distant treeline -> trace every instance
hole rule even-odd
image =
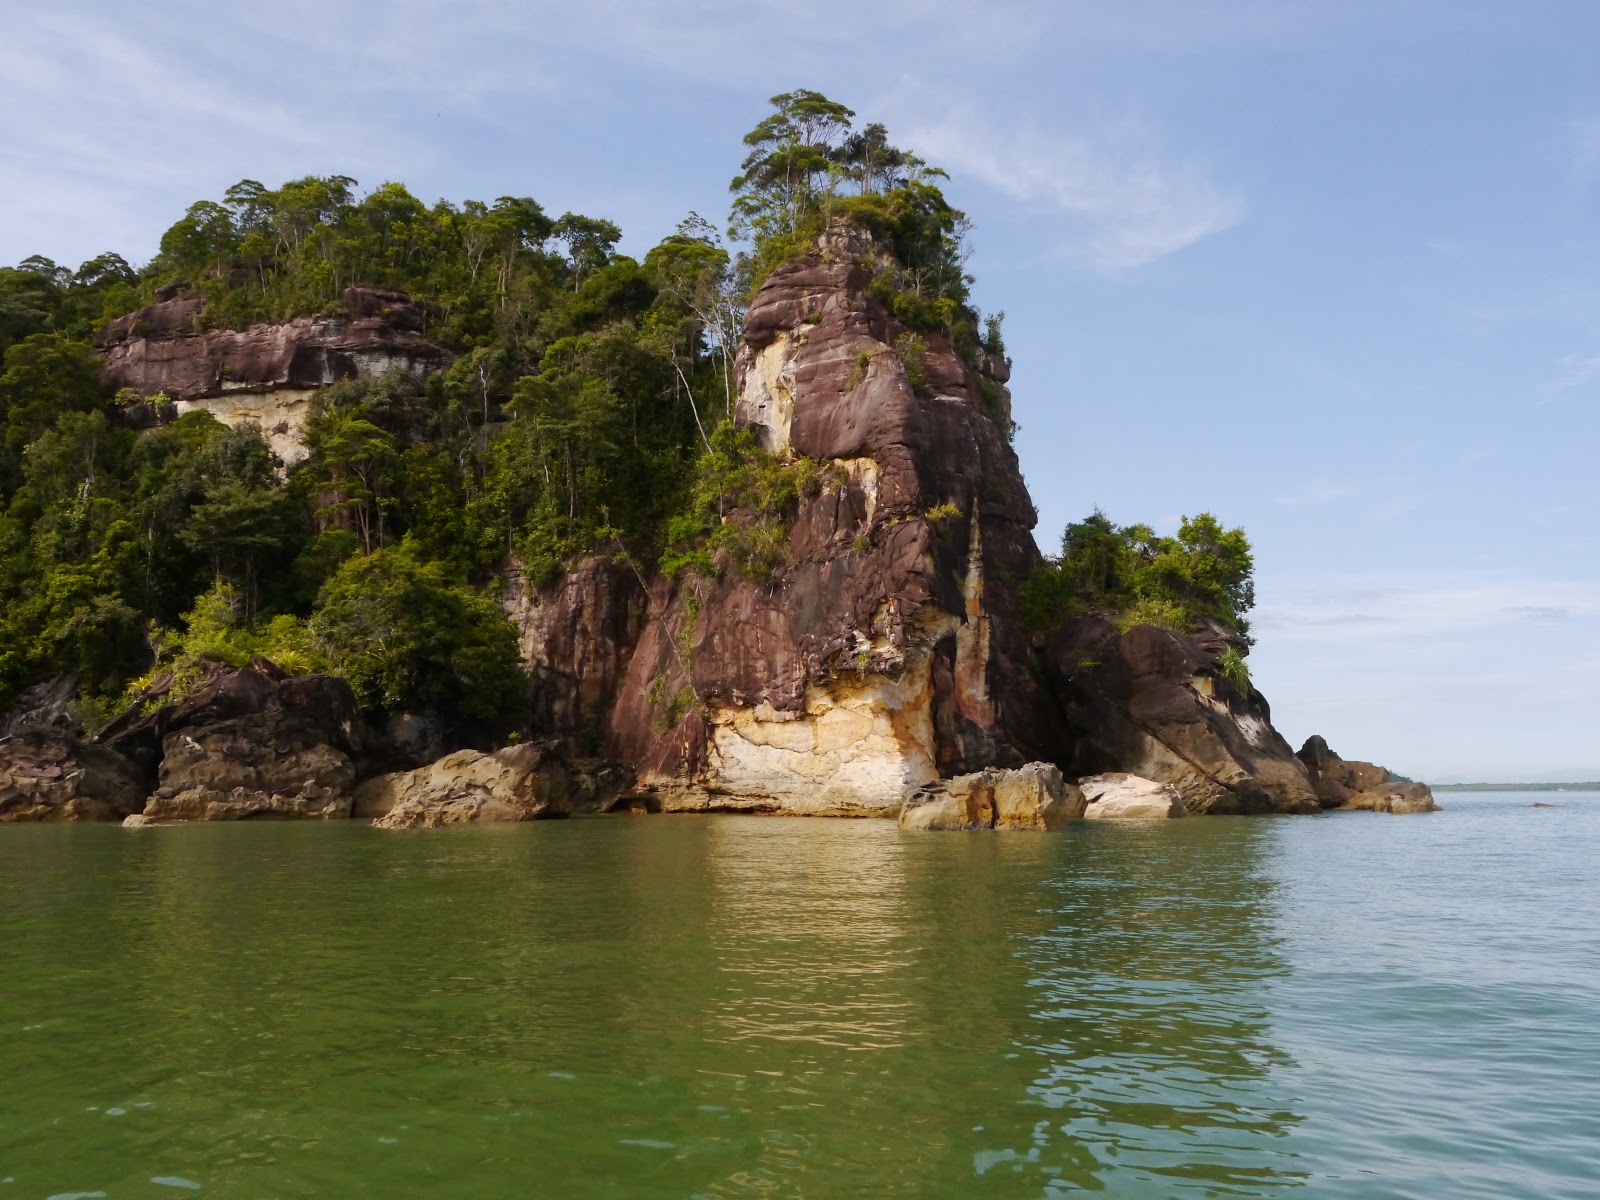
[[[1434,792],[1509,792],[1522,791],[1545,792],[1600,792],[1600,781],[1566,783],[1470,783],[1439,785],[1431,785]]]

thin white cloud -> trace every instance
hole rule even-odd
[[[1115,273],[1141,267],[1178,252],[1239,223],[1247,208],[1241,195],[1212,181],[1202,169],[1164,153],[1149,130],[1135,120],[1116,120],[1092,129],[1053,134],[1008,120],[981,117],[970,111],[952,111],[941,119],[909,126],[911,142],[932,161],[964,176],[975,178],[1040,214],[1061,221],[1059,244],[1065,253],[1103,271]]]
[[[1304,639],[1326,644],[1383,641],[1432,641],[1457,635],[1536,624],[1600,619],[1600,581],[1544,580],[1512,580],[1476,577],[1390,578],[1332,580],[1315,588],[1277,595],[1263,602],[1254,619],[1255,628],[1274,643]]]

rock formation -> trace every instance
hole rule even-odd
[[[990,829],[1057,830],[1084,816],[1085,794],[1075,785],[1067,782],[1054,764],[1030,763],[1010,771],[993,768],[949,779],[931,781],[908,795],[898,817],[901,828],[909,830],[969,830]]]
[[[1358,760],[1345,760],[1332,750],[1320,735],[1312,735],[1296,754],[1306,767],[1321,807],[1396,813],[1439,811],[1427,785],[1403,780],[1382,766]]]
[[[1165,819],[1187,816],[1188,810],[1177,789],[1171,783],[1162,783],[1123,772],[1113,772],[1083,778],[1079,783],[1087,804],[1083,815],[1088,819]]]
[[[1015,612],[1015,587],[1039,558],[1030,533],[1035,517],[1004,429],[1009,401],[1002,385],[961,361],[941,335],[911,335],[868,292],[877,253],[864,233],[836,226],[810,257],[777,268],[754,299],[737,364],[739,395],[736,422],[778,456],[811,458],[825,465],[825,483],[803,499],[788,534],[785,562],[768,580],[725,569],[716,580],[656,581],[647,622],[627,672],[609,730],[612,753],[640,766],[641,785],[666,809],[733,808],[841,815],[896,815],[904,794],[936,778],[1026,762],[1050,741],[1049,713],[1027,664],[1028,647]]]
[[[0,822],[120,820],[143,806],[146,789],[134,766],[115,752],[83,741],[60,726],[31,725],[0,739]]]
[[[1303,764],[1271,724],[1269,707],[1257,690],[1244,695],[1220,670],[1223,635],[1185,636],[1150,626],[1138,626],[1118,635],[1107,617],[1070,619],[1044,648],[1045,672],[1071,732],[1070,764],[1076,774],[1121,771],[1173,785],[1191,813],[1316,812],[1318,802]]]
[[[375,817],[374,825],[383,828],[428,828],[451,824],[536,820],[607,809],[632,781],[629,775],[600,767],[576,765],[545,747],[527,743],[490,754],[469,750],[460,751],[414,771],[388,774],[368,781],[356,791],[354,815]]]
[[[357,713],[354,696],[344,679],[319,675],[287,677],[262,659],[240,669],[212,666],[210,677],[178,702],[165,701],[171,680],[164,680],[98,734],[97,743],[127,760],[155,788],[142,810],[151,819],[227,819],[349,816],[355,781],[368,772],[380,749]]]
[[[275,452],[288,463],[305,456],[299,437],[312,393],[339,379],[377,375],[396,369],[419,374],[443,368],[451,356],[423,336],[426,314],[421,305],[398,293],[366,288],[347,288],[343,298],[350,317],[299,318],[279,324],[201,331],[203,297],[183,295],[182,284],[159,289],[154,303],[108,323],[95,339],[105,358],[104,375],[109,383],[147,397],[162,393],[175,402],[178,413],[201,407],[228,425],[249,421],[259,424]]]

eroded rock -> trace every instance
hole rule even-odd
[[[1227,642],[1222,630],[1189,637],[1143,624],[1118,634],[1108,617],[1092,616],[1065,621],[1044,652],[1053,690],[1073,736],[1070,764],[1080,774],[1122,773],[1172,785],[1190,813],[1316,812],[1319,806],[1307,770],[1272,725],[1266,700],[1253,687],[1246,696],[1221,673],[1221,653]]]
[[[202,407],[227,424],[258,423],[275,451],[290,463],[304,456],[299,434],[314,390],[341,379],[379,375],[396,369],[419,375],[444,368],[452,356],[422,335],[426,315],[420,305],[400,293],[364,288],[348,288],[343,296],[351,318],[299,318],[279,324],[257,324],[242,330],[222,329],[199,332],[204,300],[169,287],[152,304],[108,323],[95,339],[105,358],[104,377],[113,387],[130,389],[144,396],[164,394],[177,403],[178,412]]]
[[[1312,735],[1296,754],[1306,766],[1319,802],[1324,807],[1353,807],[1352,802],[1360,795],[1389,783],[1404,782],[1385,768],[1372,763],[1358,760],[1345,760],[1332,750],[1320,735]]]
[[[26,726],[0,739],[0,822],[120,821],[143,806],[146,790],[137,767],[115,752],[83,741],[67,729],[58,726]]]
[[[1054,764],[1035,762],[1010,770],[992,768],[950,779],[931,781],[907,795],[898,820],[902,829],[932,831],[994,829],[1058,830],[1084,814],[1085,796],[1077,786],[1067,782]]]
[[[1426,784],[1411,782],[1407,783],[1385,783],[1358,793],[1342,806],[1348,809],[1397,814],[1405,814],[1440,811],[1440,807],[1435,803],[1431,790]]]
[[[96,740],[130,759],[156,786],[142,812],[153,820],[227,820],[269,818],[328,818],[349,816],[353,786],[382,751],[359,716],[354,695],[344,679],[322,675],[288,677],[264,659],[238,669],[212,663],[204,682],[178,701],[167,700],[172,681],[160,680],[140,700],[103,729]]]
[[[1078,781],[1087,804],[1083,815],[1088,819],[1167,819],[1187,816],[1188,810],[1178,790],[1171,784],[1118,772],[1091,776]]]
[[[805,457],[824,464],[820,487],[801,498],[780,562],[768,578],[751,578],[729,562],[716,578],[654,582],[646,623],[610,718],[610,754],[640,766],[641,783],[663,808],[741,808],[818,814],[894,816],[906,791],[936,779],[1055,756],[1053,711],[1042,701],[1016,611],[1016,586],[1039,559],[1030,531],[1036,519],[1007,436],[1009,399],[1001,382],[963,361],[939,334],[911,334],[867,291],[882,258],[864,233],[835,225],[811,255],[776,268],[753,301],[736,367],[740,389],[735,422],[782,459]]]
[[[608,809],[633,781],[630,773],[612,764],[586,763],[577,766],[548,748],[528,743],[488,754],[472,750],[458,751],[417,770],[387,774],[362,784],[356,791],[354,814],[375,817],[374,825],[384,828],[432,828],[452,824],[537,820]]]

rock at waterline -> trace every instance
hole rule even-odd
[[[899,816],[900,827],[909,830],[942,830],[1009,829],[1057,830],[1084,814],[1084,796],[1077,786],[1066,782],[1058,767],[1038,761],[1013,770],[991,768],[950,779],[933,781],[909,793]]]
[[[1187,808],[1174,786],[1126,773],[1107,773],[1088,777],[1079,781],[1087,802],[1084,814],[1087,819],[1165,819],[1187,816]]]
[[[381,776],[361,785],[355,792],[354,816],[375,818],[374,825],[381,828],[434,828],[451,824],[522,821],[565,816],[573,812],[604,810],[632,783],[631,773],[588,763],[574,764],[536,744],[525,744],[488,754],[472,750],[458,751],[416,770]]]
[[[57,726],[31,725],[0,739],[0,822],[29,822],[95,820],[119,820],[143,807],[145,789],[136,766],[114,751],[82,741],[68,730]]]
[[[1403,814],[1442,811],[1435,802],[1430,787],[1421,783],[1387,783],[1358,794],[1344,805],[1346,809],[1398,814]]]

